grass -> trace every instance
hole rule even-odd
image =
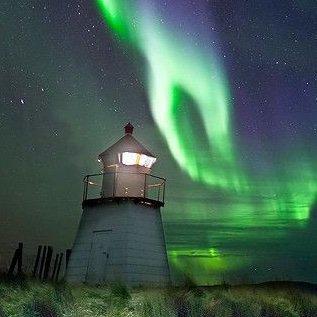
[[[312,288],[300,287],[296,284],[285,284],[251,285],[234,287],[230,285],[214,287],[197,287],[193,285],[181,287],[170,287],[163,289],[128,289],[119,284],[106,287],[96,287],[85,285],[68,285],[64,283],[52,284],[22,278],[10,280],[0,280],[0,317],[99,317],[105,316],[146,317],[231,317],[308,317],[317,316],[317,295],[316,290]]]

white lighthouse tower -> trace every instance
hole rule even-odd
[[[155,156],[133,137],[133,127],[129,122],[125,127],[125,134],[121,139],[99,155],[98,159],[103,165],[103,174],[87,175],[84,180],[83,211],[82,216],[69,261],[66,274],[66,280],[70,282],[86,282],[95,284],[120,283],[128,286],[147,285],[166,285],[170,280],[169,270],[163,229],[160,210],[164,205],[165,179],[150,174],[152,165],[156,162]]]

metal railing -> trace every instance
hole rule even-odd
[[[156,176],[144,173],[113,172],[108,173],[93,174],[85,176],[83,181],[84,183],[83,202],[90,199],[124,197],[139,198],[143,198],[164,204],[165,186],[166,179]]]

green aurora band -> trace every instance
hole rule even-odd
[[[132,4],[124,1],[101,0],[97,1],[100,9],[109,24],[120,38],[129,42],[140,50],[148,63],[148,89],[152,115],[161,132],[164,136],[172,155],[182,169],[187,172],[192,179],[209,185],[231,190],[240,190],[246,185],[238,166],[235,162],[233,142],[231,135],[231,124],[230,115],[231,111],[230,96],[227,82],[222,69],[215,56],[210,57],[210,52],[204,54],[185,41],[165,30],[160,23],[155,23],[156,19],[148,12],[143,17],[142,25],[136,23],[137,19],[132,14],[136,11]],[[202,144],[201,137],[193,130],[190,113],[195,110],[203,128],[202,134],[206,141]],[[188,103],[194,107],[187,107]],[[198,150],[201,155],[197,155]]]
[[[219,206],[207,204],[198,206],[196,201],[183,206],[183,210],[196,219],[215,220],[204,211],[211,208],[222,211],[219,217],[226,218],[227,222],[243,230],[235,233],[244,237],[244,230],[254,226],[254,213],[257,212],[257,221],[265,231],[270,230],[273,222],[282,230],[286,222],[295,221],[295,225],[302,227],[309,221],[310,211],[316,203],[317,182],[312,173],[316,168],[304,154],[299,158],[292,152],[285,156],[285,163],[275,167],[275,171],[269,172],[265,175],[253,175],[241,167],[237,157],[232,134],[233,127],[231,118],[232,108],[228,84],[223,68],[216,55],[210,48],[206,52],[169,30],[145,7],[146,14],[141,14],[134,1],[104,0],[97,0],[97,6],[107,23],[118,38],[125,43],[138,50],[148,63],[148,91],[152,115],[156,124],[166,141],[172,155],[181,168],[194,180],[221,191],[228,197],[228,204]],[[212,268],[221,274],[234,268],[246,266],[249,260],[245,257],[233,257],[227,254],[223,256],[222,252],[213,246],[216,239],[211,239],[208,235],[212,228],[208,228],[206,246],[203,250],[196,245],[186,244],[182,247],[171,242],[169,246],[169,257],[174,266],[183,271],[192,266]],[[191,123],[194,117],[202,123],[199,132]],[[184,217],[176,212],[168,220],[172,222]],[[195,256],[195,263],[189,260]],[[283,230],[275,234],[275,239]],[[260,239],[256,233],[253,238]]]

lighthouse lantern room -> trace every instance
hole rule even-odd
[[[66,279],[71,282],[85,282],[99,284],[119,282],[128,286],[143,285],[166,285],[169,281],[169,270],[160,207],[164,206],[165,178],[151,175],[151,169],[157,158],[133,137],[133,127],[129,122],[125,127],[125,134],[122,138],[99,155],[98,160],[103,164],[103,173],[88,175],[84,178],[83,211],[80,223],[71,254],[66,274]]]

